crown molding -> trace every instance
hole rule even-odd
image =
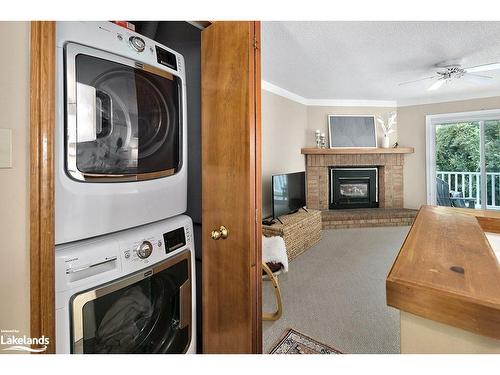
[[[262,89],[306,106],[321,106],[344,107],[403,107],[421,105],[444,103],[449,102],[478,99],[500,96],[500,90],[492,91],[488,93],[478,94],[461,94],[450,96],[445,96],[430,98],[395,100],[371,100],[327,99],[312,99],[306,98],[266,81],[262,80]]]
[[[308,99],[307,102],[309,106],[324,106],[347,107],[397,107],[397,102],[392,100],[368,100],[346,99]]]
[[[305,98],[292,92],[275,85],[269,82],[262,80],[261,82],[261,86],[262,90],[265,90],[288,99],[304,105],[308,105],[308,99]]]
[[[404,107],[422,105],[426,105],[444,103],[461,101],[479,99],[490,98],[500,96],[500,90],[496,90],[487,93],[479,94],[465,94],[450,96],[444,96],[432,98],[413,99],[403,100],[398,101],[398,107]]]
[[[347,107],[396,107],[398,102],[391,100],[373,100],[341,99],[312,99],[306,98],[266,81],[262,80],[261,85],[262,89],[296,102],[308,106],[324,106]]]

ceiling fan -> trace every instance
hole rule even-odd
[[[477,74],[475,73],[494,70],[500,70],[500,62],[486,64],[465,68],[455,61],[447,61],[434,65],[438,69],[435,75],[428,77],[416,80],[400,83],[399,86],[421,83],[424,81],[431,80],[435,81],[427,89],[431,91],[436,90],[443,86],[443,84],[448,83],[454,80],[462,79],[468,82],[478,84],[482,84],[490,82],[493,78],[493,77]]]

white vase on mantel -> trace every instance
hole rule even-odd
[[[384,135],[382,139],[382,148],[390,148],[390,140],[388,135]]]

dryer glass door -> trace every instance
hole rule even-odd
[[[67,163],[68,173],[77,180],[97,182],[110,182],[151,179],[175,174],[181,166],[181,122],[182,99],[180,78],[162,69],[139,63],[108,53],[69,43],[66,47],[67,73]]]
[[[191,338],[191,264],[190,253],[186,251],[160,264],[152,269],[148,269],[120,281],[74,296],[71,302],[73,315],[72,324],[72,353],[184,353],[188,349]]]

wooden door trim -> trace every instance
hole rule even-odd
[[[54,145],[55,109],[55,22],[39,21],[32,21],[31,26],[30,70],[30,224],[30,328],[32,337],[47,336],[50,340],[46,353],[55,353],[55,318],[54,237]]]
[[[262,207],[262,172],[261,157],[262,153],[261,148],[261,65],[260,61],[261,57],[261,30],[260,21],[252,22],[254,39],[253,52],[251,55],[253,59],[254,79],[254,85],[253,90],[250,90],[253,96],[255,112],[254,122],[255,140],[254,152],[255,156],[255,167],[254,165],[255,174],[254,178],[255,182],[255,239],[256,249],[255,270],[253,274],[257,279],[253,281],[255,297],[254,305],[255,309],[254,346],[254,353],[262,353],[262,275],[261,271],[262,255],[262,233],[261,229]]]

